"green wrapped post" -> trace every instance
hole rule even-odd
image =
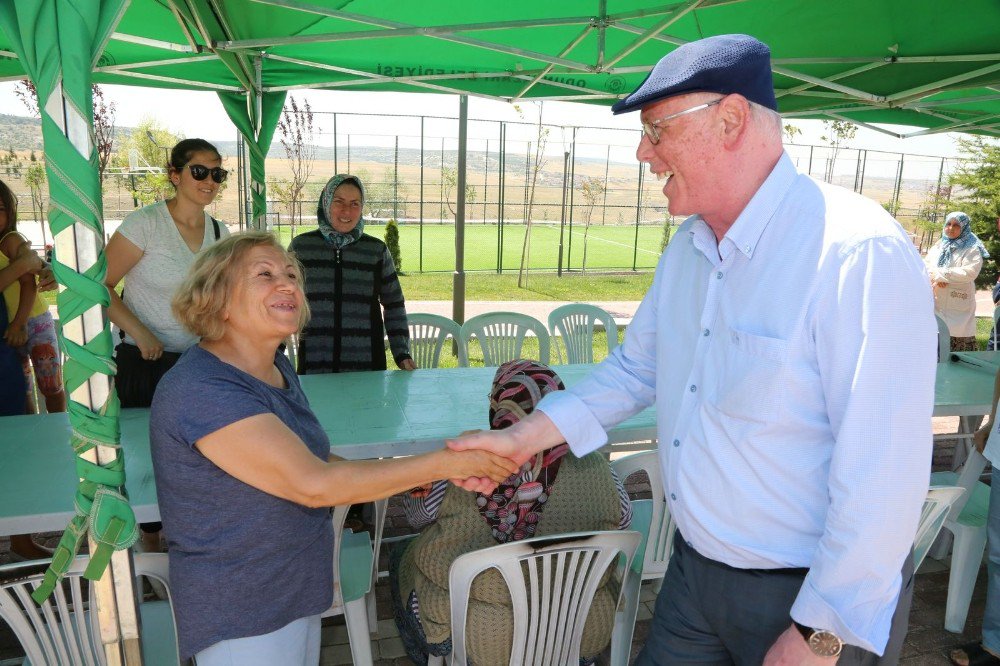
[[[266,197],[265,160],[286,96],[286,92],[270,92],[259,95],[223,92],[218,92],[220,99],[227,113],[246,141],[250,155],[252,215],[253,227],[263,230],[266,228]]]
[[[53,270],[62,288],[57,298],[60,321],[60,343],[65,357],[64,372],[72,433],[70,443],[76,455],[80,480],[75,499],[76,514],[60,541],[44,580],[31,596],[40,604],[48,597],[76,554],[85,535],[90,535],[91,561],[85,576],[96,581],[94,594],[107,664],[141,664],[134,579],[127,549],[138,537],[134,515],[124,495],[124,460],[119,448],[119,403],[113,388],[112,340],[105,311],[110,299],[103,283],[106,271],[101,195],[92,117],[91,70],[128,4],[125,0],[7,0],[0,4],[0,26],[37,89],[50,194],[49,218],[55,245]]]

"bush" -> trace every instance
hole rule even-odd
[[[397,223],[394,219],[389,219],[386,224],[384,239],[391,256],[395,265],[396,271],[402,273],[402,260],[399,242],[399,231]]]

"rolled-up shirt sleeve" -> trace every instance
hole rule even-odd
[[[834,444],[831,454],[828,490],[830,501],[825,527],[806,578],[791,611],[792,618],[806,626],[833,631],[846,642],[882,655],[901,588],[901,568],[910,551],[928,487],[932,444],[930,421],[933,409],[935,377],[933,304],[924,272],[911,248],[903,248],[900,238],[874,238],[843,251],[840,264],[823,275],[827,285],[814,306],[811,328]]]

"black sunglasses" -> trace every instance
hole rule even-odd
[[[197,164],[187,164],[186,167],[190,169],[191,175],[196,181],[203,181],[211,174],[213,181],[220,184],[225,181],[229,173],[227,170],[220,167],[209,168],[205,166]]]

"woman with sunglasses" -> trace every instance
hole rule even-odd
[[[148,205],[129,214],[111,238],[106,249],[108,267],[105,282],[111,294],[109,317],[118,328],[121,341],[116,348],[116,388],[123,407],[149,407],[157,383],[185,350],[197,341],[174,317],[170,309],[170,301],[200,250],[229,235],[228,230],[205,210],[213,202],[228,173],[221,166],[221,155],[211,143],[201,139],[184,139],[171,149],[167,173],[176,193],[171,198]],[[124,277],[125,285],[120,296],[115,290]]]
[[[222,159],[216,147],[203,139],[183,139],[172,148],[166,172],[176,192],[172,198],[143,207],[127,215],[106,246],[107,268],[105,282],[110,294],[109,318],[119,329],[120,342],[116,348],[116,388],[122,407],[149,407],[157,384],[185,350],[199,341],[171,313],[171,298],[191,268],[197,252],[230,235],[225,225],[211,217],[206,209],[215,199],[228,173],[221,167]],[[141,524],[145,550],[159,551],[160,523]],[[125,283],[120,296],[115,290],[124,277]]]

